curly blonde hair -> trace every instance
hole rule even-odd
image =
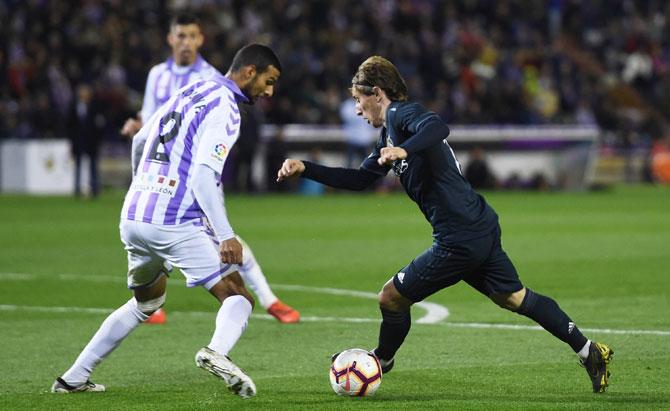
[[[357,71],[352,79],[352,89],[354,88],[361,93],[367,95],[371,95],[373,87],[376,86],[383,90],[391,101],[404,101],[408,99],[408,90],[405,82],[395,66],[388,60],[380,56],[375,55],[367,59],[358,67]]]

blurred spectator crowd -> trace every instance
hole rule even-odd
[[[31,138],[64,136],[70,133],[78,86],[92,87],[97,109],[96,126],[105,138],[117,138],[123,120],[139,110],[148,69],[170,55],[165,39],[171,14],[187,8],[200,16],[206,40],[201,54],[224,73],[236,49],[251,41],[269,44],[280,54],[284,68],[274,99],[262,102],[267,123],[340,123],[339,109],[355,69],[368,55],[381,54],[395,63],[408,82],[411,97],[426,104],[452,124],[491,123],[495,124],[596,123],[609,132],[604,135],[614,145],[650,144],[664,134],[670,108],[670,2],[662,0],[554,0],[534,1],[512,0],[363,0],[258,0],[134,0],[2,0],[0,10],[0,137]]]

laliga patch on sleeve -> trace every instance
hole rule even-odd
[[[213,152],[211,153],[211,157],[216,160],[220,162],[223,162],[227,156],[228,152],[228,148],[225,144],[221,143],[220,143],[216,145],[215,146]]]

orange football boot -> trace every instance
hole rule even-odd
[[[161,308],[160,308],[152,314],[145,322],[147,324],[164,324],[166,323],[167,317],[166,312]]]
[[[267,310],[268,313],[273,316],[282,323],[296,323],[300,320],[300,315],[298,311],[287,305],[283,303],[279,300],[276,300]]]

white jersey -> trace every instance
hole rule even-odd
[[[162,225],[174,225],[201,218],[205,215],[194,197],[190,182],[195,164],[205,164],[220,174],[228,154],[239,135],[241,118],[237,101],[246,101],[246,97],[232,80],[220,75],[212,79],[198,81],[179,90],[152,116],[139,132],[146,141],[132,184],[126,196],[121,216],[124,219]]]
[[[198,80],[205,80],[214,78],[222,74],[207,62],[198,54],[194,63],[189,66],[178,66],[171,57],[164,62],[153,67],[150,71],[147,80],[141,113],[141,118],[143,122],[147,122],[157,109],[163,104],[179,89]]]

